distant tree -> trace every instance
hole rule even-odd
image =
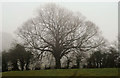
[[[24,47],[18,44],[14,47],[16,47],[15,50],[15,52],[20,56],[16,56],[18,57],[18,61],[20,62],[20,66],[22,71],[24,70],[25,62],[26,55],[26,51]]]
[[[68,58],[67,63],[66,69],[67,68],[68,69],[70,65],[71,59]]]
[[[117,63],[118,63],[117,59],[119,54],[116,48],[112,47],[110,47],[109,51],[111,52],[108,54],[107,63],[108,65],[106,66],[111,67],[117,67]]]
[[[120,68],[120,53],[118,57],[117,60],[118,58],[118,63],[117,67]]]
[[[32,57],[33,59],[33,54],[29,51],[28,50],[25,54],[25,63],[26,65],[25,66],[26,70],[29,70],[29,65],[31,61]]]
[[[103,53],[102,56],[102,64],[101,68],[106,68],[108,65],[108,58],[109,54],[107,53]]]
[[[11,69],[14,70],[16,70],[14,71],[19,70],[18,63],[18,56],[19,56],[17,52],[16,52],[14,48],[13,48],[8,51],[9,53],[9,58],[13,68]]]
[[[99,68],[106,68],[107,67],[108,68],[113,67],[117,67],[118,63],[117,59],[118,61],[118,52],[116,48],[114,47],[109,47],[108,52],[104,53],[106,52],[102,53],[102,51],[98,51],[93,53],[87,61],[88,61],[88,67]]]
[[[94,68],[100,68],[102,63],[102,58],[103,54],[99,51],[97,51],[93,53],[88,60],[88,63],[89,67]]]
[[[2,54],[2,72],[7,71],[8,71],[8,64],[9,60],[8,57],[9,57],[7,52],[5,51],[3,51]]]
[[[29,20],[25,23],[24,23],[22,27],[18,29],[18,36],[22,38],[24,40],[24,44],[25,44],[27,48],[31,49],[38,50],[43,53],[45,52],[49,52],[52,53],[55,59],[56,63],[56,68],[61,68],[61,63],[60,59],[66,54],[67,54],[73,50],[79,49],[81,51],[87,51],[91,49],[93,49],[99,46],[104,43],[103,37],[101,37],[99,33],[98,28],[95,24],[90,21],[88,21],[84,20],[84,17],[79,13],[74,13],[68,10],[55,5],[56,4],[49,4],[39,10],[38,14],[39,14],[38,16]]]
[[[86,52],[81,51],[77,51],[76,56],[76,58],[77,68],[80,68],[81,62],[82,64],[82,59],[88,58],[87,57],[85,53]]]
[[[11,61],[13,66],[13,70],[19,70],[18,65],[18,61],[20,64],[19,63],[21,70],[25,70],[24,69],[25,66],[27,71],[28,70],[28,66],[30,62],[30,60],[32,57],[32,53],[25,50],[25,49],[22,45],[18,44],[16,44],[15,47],[12,47],[14,48],[9,51],[10,57],[10,61]]]
[[[70,66],[71,61],[72,63],[72,56],[68,55],[63,55],[67,58],[66,62],[66,66],[64,68],[68,69]]]

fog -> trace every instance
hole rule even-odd
[[[99,27],[101,31],[103,36],[110,42],[117,40],[118,30],[118,3],[116,2],[85,2],[73,2],[75,3],[69,2],[58,2],[60,3],[56,3],[56,4],[66,8],[69,10],[72,10],[74,12],[79,12],[83,15],[89,20],[93,22]],[[32,2],[18,2],[20,3],[12,2],[7,2],[2,4],[2,22],[3,24],[2,28],[2,32],[10,33],[9,34],[9,36],[6,36],[9,38],[1,38],[7,43],[2,43],[4,44],[3,48],[6,47],[6,49],[11,42],[11,41],[13,41],[8,39],[12,39],[12,35],[15,40],[16,38],[16,36],[15,31],[16,31],[18,27],[22,26],[23,23],[29,19],[37,15],[37,10],[46,3]],[[8,42],[8,45],[7,44]]]

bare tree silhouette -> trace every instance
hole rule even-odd
[[[40,8],[38,12],[38,16],[35,16],[37,17],[31,19],[24,23],[22,27],[18,29],[18,33],[19,37],[21,37],[24,41],[24,43],[26,47],[31,49],[38,50],[43,53],[45,52],[49,52],[52,53],[56,61],[56,68],[60,68],[61,66],[61,64],[60,59],[66,54],[74,50],[78,50],[81,52],[90,50],[95,48],[99,46],[104,43],[104,39],[100,36],[98,29],[98,27],[93,23],[89,21],[85,20],[84,16],[83,16],[79,13],[73,13],[73,12],[66,9],[58,6],[54,4],[48,4],[42,8]]]

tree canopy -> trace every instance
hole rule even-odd
[[[105,42],[104,41],[104,40],[102,36],[101,36],[97,26],[92,22],[88,20],[86,20],[84,16],[82,14],[78,13],[74,13],[62,7],[58,6],[54,4],[48,4],[41,8],[39,9],[38,14],[36,17],[30,19],[23,24],[23,26],[18,29],[18,34],[24,41],[24,45],[28,48],[32,50],[37,50],[41,52],[41,54],[45,52],[49,52],[52,53],[56,61],[56,68],[60,68],[61,67],[60,60],[62,57],[70,52],[74,52],[79,50],[79,52],[85,52],[98,47]]]

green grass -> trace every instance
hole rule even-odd
[[[3,72],[2,74],[3,78],[5,76],[118,76],[118,69],[116,68],[100,68],[98,69],[56,69],[42,70],[36,70],[22,71],[15,71]]]

